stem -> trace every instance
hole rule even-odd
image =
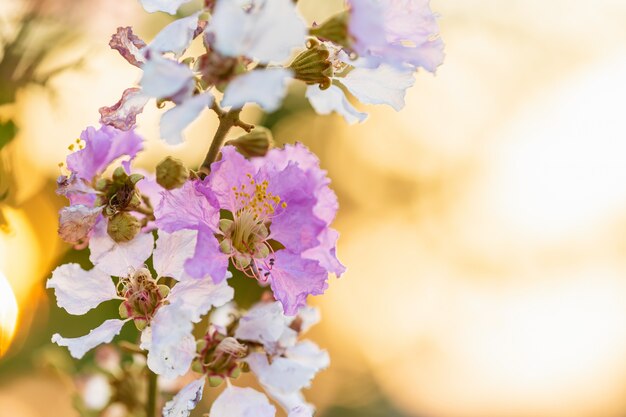
[[[157,386],[157,375],[148,369],[146,368],[148,372],[148,386],[146,408],[146,417],[156,417]]]
[[[201,166],[199,171],[203,172],[207,174],[210,172],[210,166],[216,159],[227,135],[231,128],[235,126],[239,127],[249,132],[255,127],[242,121],[239,118],[242,109],[232,109],[227,112],[225,112],[215,105],[211,108],[218,114],[219,124],[214,136],[207,154]]]

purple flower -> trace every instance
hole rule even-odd
[[[184,264],[188,273],[197,278],[210,274],[215,282],[222,281],[230,261],[235,268],[264,284],[269,284],[287,314],[293,315],[304,305],[307,296],[321,294],[326,290],[328,271],[340,275],[346,270],[335,257],[336,232],[329,228],[337,209],[336,196],[328,186],[329,182],[325,172],[320,169],[318,159],[300,144],[270,151],[266,157],[247,160],[230,145],[222,149],[222,159],[211,166],[211,174],[203,181],[189,182],[182,188],[166,193],[155,213],[157,226],[168,233],[185,228],[199,231],[195,255]]]
[[[360,56],[367,59],[373,67],[383,63],[387,63],[399,69],[409,67],[416,68],[421,67],[433,73],[441,63],[444,57],[442,40],[437,37],[439,30],[435,15],[431,11],[428,0],[349,0],[350,10],[349,30],[350,34],[354,39],[353,48]]]

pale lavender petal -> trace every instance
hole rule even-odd
[[[73,205],[61,209],[59,215],[59,224],[58,235],[64,240],[69,243],[76,244],[87,239],[96,222],[102,211],[102,207],[88,207],[84,205]]]
[[[299,308],[305,305],[307,296],[323,294],[327,287],[327,271],[320,266],[318,262],[309,259],[305,259],[296,254],[294,254],[285,249],[276,252],[274,266],[271,272],[271,277],[270,284],[276,299],[282,303],[286,315],[293,315],[297,314]]]
[[[197,323],[212,307],[220,307],[233,300],[234,292],[233,288],[228,285],[225,279],[219,284],[215,284],[210,277],[202,279],[187,279],[176,284],[172,289],[168,298],[169,302],[173,304],[178,304],[179,308],[188,315],[188,320]],[[227,276],[230,277],[230,272]]]
[[[179,393],[174,396],[174,398],[166,403],[163,409],[162,417],[188,417],[190,413],[202,399],[203,391],[206,378],[203,376],[200,378],[193,381],[184,387]]]
[[[89,242],[90,256],[90,261],[99,269],[113,276],[125,276],[132,270],[141,267],[150,256],[154,246],[154,239],[151,233],[139,233],[135,238],[128,242],[118,243],[113,240],[108,234],[106,230],[106,221],[102,219],[96,224]]]
[[[77,177],[90,181],[97,175],[102,173],[112,162],[121,157],[128,163],[135,157],[137,153],[143,149],[143,139],[133,131],[123,131],[110,126],[102,126],[97,131],[94,127],[89,127],[81,133],[81,139],[85,141],[85,148],[68,155],[66,160],[68,168],[75,173]]]
[[[163,28],[150,43],[148,47],[152,52],[159,53],[165,53],[169,52],[173,53],[175,57],[179,58],[187,49],[194,38],[195,32],[198,26],[198,18],[201,12],[197,12],[192,15],[174,21]]]
[[[331,228],[328,228],[321,232],[318,238],[320,243],[319,246],[306,250],[301,254],[305,258],[318,261],[321,266],[328,271],[333,273],[339,277],[346,271],[346,267],[338,260],[336,253],[336,244],[340,234],[335,230]]]
[[[194,77],[193,73],[189,67],[174,60],[163,57],[157,53],[148,53],[146,61],[143,66],[143,75],[140,81],[140,84],[145,94],[158,99],[165,98],[169,98],[184,92],[192,93],[194,86]]]
[[[109,125],[121,130],[126,131],[133,129],[136,125],[136,118],[138,114],[142,113],[145,106],[150,98],[146,95],[138,88],[129,88],[124,91],[120,100],[110,107],[102,107],[98,110],[101,116],[100,123],[104,125]]]
[[[159,228],[170,233],[182,229],[192,229],[197,230],[203,227],[208,228],[216,228],[219,221],[219,209],[216,201],[213,202],[208,199],[206,195],[199,191],[197,181],[187,181],[182,187],[169,191],[163,192],[161,202],[156,207],[155,211],[156,223]]]
[[[146,43],[134,34],[131,27],[118,27],[117,31],[112,37],[108,45],[113,49],[116,50],[132,65],[139,67],[145,62],[145,58],[140,50],[145,47]]]
[[[287,93],[287,82],[291,79],[293,75],[291,71],[283,68],[270,68],[266,69],[254,70],[239,76],[230,82],[224,92],[224,97],[221,104],[224,107],[242,108],[246,103],[256,103],[267,112],[272,112],[278,109]]]
[[[136,184],[136,188],[144,198],[146,196],[150,204],[153,208],[158,207],[161,201],[163,194],[166,190],[157,183],[155,174],[150,172],[139,169],[136,169],[135,172],[144,176],[144,178]],[[155,229],[154,221],[149,221],[143,232]]]
[[[147,12],[151,13],[159,11],[167,13],[174,15],[182,4],[189,2],[191,0],[139,0],[143,7]]]
[[[304,21],[297,11],[295,4],[290,0],[252,0],[250,9],[244,10],[242,2],[229,0],[218,0],[216,4],[212,18],[206,30],[214,40],[212,46],[224,56],[245,56],[265,63],[283,61],[290,56],[294,48],[303,47],[307,36],[307,29]]]
[[[259,303],[252,307],[240,320],[234,336],[240,340],[257,342],[262,344],[270,350],[273,350],[273,345],[277,343],[280,339],[291,320],[284,315],[282,305],[278,302],[270,303]]]
[[[69,176],[60,175],[57,179],[57,187],[56,194],[65,196],[69,200],[71,205],[84,205],[90,207],[92,206],[96,198],[96,191],[89,185],[87,181],[77,176],[73,171]]]
[[[85,271],[77,263],[70,263],[59,266],[52,273],[52,277],[46,282],[46,288],[50,288],[54,289],[58,305],[63,308],[69,313],[75,315],[81,315],[94,308],[102,302],[117,298],[117,293],[116,288],[109,274],[95,269]]]
[[[239,153],[234,146],[226,146],[222,148],[222,158],[211,165],[211,174],[208,178],[208,187],[214,194],[221,208],[234,212],[238,209],[232,187],[248,186],[249,179],[247,175],[255,176],[257,169],[253,164]]]
[[[188,313],[180,309],[178,304],[170,304],[162,307],[157,311],[150,324],[150,332],[141,345],[149,350],[147,360],[148,367],[154,372],[167,378],[173,378],[184,375],[188,370],[193,359],[196,355],[196,344],[192,332],[193,327]]]
[[[404,97],[407,89],[414,85],[414,69],[400,70],[388,65],[384,64],[375,69],[355,68],[349,72],[345,77],[341,78],[341,83],[360,101],[367,104],[386,104],[398,111],[404,107],[405,103]]]
[[[360,112],[352,106],[341,89],[335,85],[331,85],[328,89],[322,90],[317,86],[308,86],[306,92],[306,96],[316,112],[321,115],[327,115],[336,112],[342,116],[349,124],[353,124],[357,122],[362,122],[368,117],[367,113]]]
[[[181,144],[184,140],[182,132],[188,125],[196,119],[203,110],[209,107],[213,104],[214,98],[210,92],[206,92],[192,97],[186,100],[182,103],[165,112],[161,118],[160,125],[160,132],[161,138],[171,145]]]
[[[276,412],[275,407],[271,405],[265,395],[251,388],[242,388],[234,386],[228,386],[218,397],[211,406],[209,417],[274,417]]]
[[[155,270],[159,277],[171,277],[179,281],[184,276],[184,262],[193,255],[195,249],[197,232],[193,230],[180,230],[170,234],[163,231],[159,231],[156,243],[156,247],[153,252],[153,265]]]
[[[185,262],[185,270],[191,277],[200,279],[209,276],[211,277],[214,283],[218,284],[226,279],[226,273],[228,266],[228,256],[220,251],[219,244],[212,231],[205,227],[198,230],[198,236],[194,256]]]
[[[86,352],[101,344],[111,342],[114,337],[120,332],[126,321],[115,319],[107,320],[84,336],[76,338],[64,338],[57,334],[52,335],[52,342],[60,346],[65,346],[69,349],[71,356],[77,359],[81,359]]]
[[[298,330],[300,335],[304,334],[313,326],[320,322],[321,318],[320,312],[318,308],[307,305],[301,308],[298,313],[297,318],[300,322]]]

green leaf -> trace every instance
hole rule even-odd
[[[17,127],[11,119],[6,122],[0,122],[0,150],[2,148],[13,140],[17,133]]]

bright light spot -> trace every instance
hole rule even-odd
[[[4,355],[8,349],[15,333],[18,314],[18,308],[16,299],[12,289],[3,273],[0,271],[0,358]]]

